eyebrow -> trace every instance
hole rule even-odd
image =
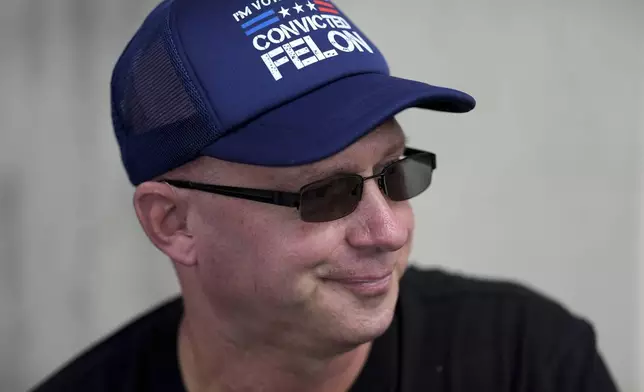
[[[364,169],[354,162],[350,161],[345,161],[321,170],[317,170],[313,167],[305,167],[298,175],[296,181],[301,182],[303,179],[305,183],[309,183],[339,174],[359,172]],[[403,134],[402,137],[397,137],[395,142],[391,143],[381,156],[380,161],[381,161],[395,154],[402,155],[406,146],[408,143],[408,139],[407,135]]]

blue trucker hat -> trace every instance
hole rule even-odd
[[[267,166],[291,166],[315,162],[339,152],[402,110],[413,107],[449,112],[467,112],[475,107],[474,99],[463,92],[391,76],[386,60],[374,44],[334,3],[320,0],[166,0],[156,7],[146,18],[117,61],[112,76],[111,91],[113,124],[123,163],[130,180],[135,185],[155,178],[200,156],[208,156],[239,163]]]

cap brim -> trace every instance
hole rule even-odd
[[[264,114],[218,140],[203,150],[203,155],[234,162],[264,166],[294,166],[315,162],[336,154],[403,110],[413,107],[445,112],[462,113],[472,110],[475,106],[475,100],[468,94],[448,88],[433,86],[420,82],[374,73],[345,77],[311,92]]]

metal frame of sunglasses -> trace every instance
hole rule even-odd
[[[430,185],[433,172],[436,168],[436,155],[430,152],[406,147],[402,158],[388,164],[378,173],[368,177],[364,177],[358,174],[340,174],[304,185],[298,192],[290,192],[209,184],[173,179],[161,179],[157,181],[179,188],[194,190],[215,194],[298,209],[301,219],[308,222],[326,222],[336,220],[348,215],[356,209],[362,197],[362,191],[364,182],[371,179],[377,179],[380,190],[393,201],[401,201],[410,199],[425,191]],[[348,181],[353,179],[353,188],[344,194],[340,193],[340,197],[353,195],[351,203],[329,211],[310,211],[302,209],[306,199],[325,185],[343,180]],[[399,189],[397,193],[388,189],[386,177],[395,169],[400,167],[404,168],[403,163],[409,160],[422,165],[427,170],[416,173],[427,177],[420,189],[416,189],[412,192],[403,191]],[[336,199],[339,194],[335,192]]]

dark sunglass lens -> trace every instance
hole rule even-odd
[[[302,190],[301,195],[300,213],[303,220],[309,222],[326,222],[342,218],[355,210],[362,196],[362,179],[358,176],[340,176],[316,182],[307,186]]]
[[[395,201],[401,201],[410,199],[418,195],[427,189],[430,185],[432,180],[433,168],[427,156],[422,156],[427,154],[420,154],[417,156],[412,156],[391,165],[387,168],[384,174],[384,180],[386,192],[389,198]]]

